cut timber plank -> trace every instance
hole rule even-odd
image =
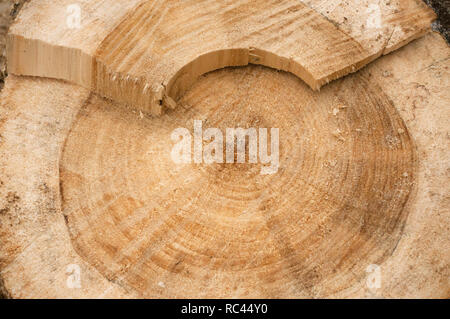
[[[336,23],[337,17],[325,9],[322,1],[273,0],[209,1],[190,0],[146,1],[88,0],[81,2],[82,24],[80,29],[67,29],[67,6],[73,3],[69,0],[52,1],[45,0],[30,2],[22,11],[8,38],[8,70],[14,74],[48,77],[66,80],[92,90],[102,96],[146,112],[160,115],[164,106],[172,108],[199,76],[210,71],[229,66],[241,66],[249,64],[258,64],[293,73],[302,79],[313,89],[319,89],[322,85],[358,69],[380,56],[404,44],[427,31],[435,13],[421,3],[411,0],[394,1],[389,10],[383,9],[380,15],[382,27],[366,25],[368,17],[359,15],[360,1],[349,1],[345,7],[354,27],[363,22],[364,30],[348,31],[345,25]]]
[[[180,101],[182,107],[159,118],[142,118],[110,101],[102,100],[81,87],[54,80],[14,76],[8,78],[0,100],[0,173],[0,272],[7,294],[14,298],[179,297],[191,298],[244,297],[335,297],[448,298],[449,259],[450,255],[448,161],[442,160],[449,158],[450,49],[439,35],[432,33],[391,55],[380,58],[363,71],[332,83],[319,92],[313,92],[291,75],[259,67],[222,70],[202,77]],[[250,165],[238,167],[186,167],[175,171],[163,165],[165,153],[154,151],[166,147],[169,125],[183,127],[190,125],[186,120],[203,119],[202,114],[214,124],[232,127],[236,124],[265,127],[282,120],[281,134],[288,133],[292,140],[281,139],[281,176],[260,184]],[[189,200],[180,194],[196,191],[189,180],[179,178],[189,173],[205,186],[202,190],[229,205],[217,203],[191,212],[192,206],[176,207]],[[381,266],[382,286],[376,291],[368,290],[366,267],[373,263]],[[72,289],[67,286],[69,264],[81,267],[81,289]],[[253,202],[245,211],[239,210],[244,201]],[[344,141],[335,137],[336,128],[340,129]],[[149,179],[150,168],[159,170]],[[229,236],[234,223],[237,230]],[[178,179],[180,185],[170,184]],[[286,155],[295,155],[288,161]]]

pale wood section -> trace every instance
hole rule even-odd
[[[57,1],[51,0],[42,0],[27,2],[9,31],[7,47],[8,68],[9,72],[14,74],[47,77],[65,80],[88,88],[92,88],[93,57],[97,48],[101,43],[130,10],[142,0],[118,0],[84,1],[61,0]],[[79,6],[82,24],[80,30],[69,27],[68,21],[73,12],[67,9],[74,5]]]
[[[426,32],[430,30],[430,23],[436,18],[435,14],[423,1],[417,0],[385,0],[377,1],[369,0],[347,1],[311,0],[303,0],[301,1],[330,20],[341,30],[350,36],[363,46],[368,51],[374,54],[378,53],[387,54],[397,49],[413,40],[418,38]]]
[[[227,66],[240,66],[250,64],[259,64],[290,72],[298,76],[314,89],[318,89],[326,83],[359,69],[371,61],[421,35],[427,30],[434,15],[433,11],[417,1],[409,0],[393,1],[389,8],[382,11],[382,29],[365,26],[363,30],[348,30],[348,24],[360,28],[360,23],[367,24],[367,16],[358,14],[367,7],[358,1],[349,1],[342,12],[325,10],[322,1],[273,0],[207,1],[190,0],[182,1],[117,1],[107,0],[81,2],[82,25],[80,30],[68,29],[66,23],[66,10],[71,1],[31,1],[23,11],[10,33],[8,50],[9,70],[16,74],[44,76],[67,80],[90,89],[103,96],[137,109],[159,115],[165,106],[172,108],[200,74]],[[347,18],[348,23],[338,24],[338,18]]]
[[[409,216],[403,232],[403,236],[392,256],[382,267],[384,281],[383,292],[386,297],[404,296],[405,298],[430,297],[450,298],[450,268],[449,264],[450,256],[450,188],[449,184],[450,162],[450,140],[449,135],[450,119],[450,48],[439,33],[433,33],[421,39],[369,66],[368,70],[383,90],[392,100],[405,122],[417,148],[418,162],[416,188],[408,205]]]
[[[6,291],[13,297],[286,297],[449,297],[448,288],[450,247],[448,197],[448,153],[450,49],[440,35],[430,34],[393,54],[379,59],[363,71],[332,83],[319,92],[313,92],[292,75],[259,67],[222,70],[203,77],[179,101],[180,107],[159,118],[147,118],[90,94],[88,90],[55,80],[10,76],[0,99],[1,172],[0,203],[0,271]],[[256,174],[258,165],[243,164],[239,166],[191,165],[176,169],[167,158],[172,127],[192,127],[192,119],[208,120],[204,127],[269,127],[277,124],[282,129],[280,174],[270,179]],[[377,263],[382,269],[382,287],[374,291],[367,289],[366,266]],[[81,289],[68,289],[66,267],[72,263],[81,266]]]
[[[23,77],[9,75],[0,98],[0,184],[0,273],[8,295],[13,298],[76,298],[121,297],[130,296],[121,288],[113,285],[86,262],[74,251],[64,219],[60,212],[58,161],[63,142],[78,111],[89,95],[89,91],[78,86],[54,80]],[[70,289],[66,282],[71,272],[69,265],[76,265],[80,267],[82,283],[82,289]]]

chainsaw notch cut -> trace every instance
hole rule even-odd
[[[79,28],[67,30],[65,9],[68,4],[67,0],[57,2],[44,0],[30,2],[22,12],[17,22],[11,29],[8,42],[8,66],[11,73],[22,75],[30,75],[63,79],[92,90],[100,95],[138,110],[157,115],[161,114],[164,108],[174,108],[177,102],[200,75],[225,67],[258,64],[295,74],[315,90],[329,82],[359,69],[384,53],[408,42],[429,29],[429,23],[434,17],[432,10],[411,0],[401,0],[390,8],[380,9],[379,16],[383,25],[368,24],[373,17],[364,15],[363,21],[352,21],[360,28],[367,31],[356,33],[327,17],[326,13],[320,12],[320,1],[277,0],[263,1],[254,0],[226,1],[185,0],[124,1],[108,0],[95,1],[95,6],[90,6],[89,0],[80,5],[80,11],[85,14]],[[421,20],[401,18],[396,6],[403,7],[406,2],[411,10],[406,13],[421,14]],[[42,28],[32,31],[24,27],[35,20]],[[28,14],[38,10],[43,14],[38,16]],[[410,30],[402,38],[402,29]]]

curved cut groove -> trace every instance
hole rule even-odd
[[[84,13],[82,23],[79,28],[65,29],[69,0],[52,1],[43,0],[29,3],[22,12],[16,24],[11,28],[8,43],[8,68],[11,73],[63,79],[93,90],[97,94],[141,111],[160,114],[165,107],[174,108],[176,102],[199,75],[224,67],[258,64],[293,73],[304,81],[314,90],[331,81],[359,69],[382,54],[392,37],[396,20],[385,20],[388,27],[379,32],[364,34],[359,38],[354,34],[342,31],[338,24],[297,0],[271,0],[267,1],[247,0],[234,1],[178,0],[85,1],[80,6],[80,12]],[[367,41],[363,36],[371,37],[377,34],[376,41]],[[29,25],[34,23],[41,27],[30,30]],[[427,10],[419,8],[419,12],[429,15]],[[418,28],[416,34],[422,33],[424,28]],[[413,20],[410,23],[413,28],[417,21]],[[43,13],[37,17],[33,12]]]
[[[174,77],[167,83],[165,95],[170,99],[169,104],[173,101],[178,101],[201,75],[226,67],[232,67],[245,66],[250,64],[261,65],[275,69],[290,72],[297,76],[313,88],[315,84],[313,76],[302,66],[286,58],[281,57],[266,51],[254,48],[233,49],[210,52],[199,57],[186,65],[176,73]]]
[[[236,3],[228,1],[213,1],[206,4],[201,1],[146,1],[130,12],[102,42],[96,52],[93,86],[96,92],[112,99],[155,114],[160,114],[164,106],[174,107],[175,103],[200,75],[225,67],[258,64],[290,72],[298,76],[312,88],[316,90],[325,83],[357,69],[375,57],[367,52],[360,44],[342,32],[334,25],[322,16],[298,1],[251,1],[247,0]],[[333,48],[346,54],[334,54]]]

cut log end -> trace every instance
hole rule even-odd
[[[448,106],[446,93],[449,47],[432,34],[362,70],[363,65],[418,36],[422,25],[412,13],[429,18],[417,1],[400,0],[381,13],[388,26],[378,33],[365,29],[349,30],[326,15],[330,1],[308,1],[308,6],[296,0],[234,1],[182,1],[104,0],[80,2],[82,10],[90,9],[80,29],[70,32],[58,26],[66,20],[60,15],[72,0],[32,0],[11,32],[8,50],[13,73],[43,77],[10,76],[0,99],[0,170],[6,174],[0,180],[0,293],[16,298],[100,298],[104,297],[201,298],[448,297],[447,252],[441,248],[448,246],[446,203],[446,168],[441,159],[446,157]],[[358,27],[366,22],[355,13],[360,1],[348,1],[332,12],[354,13],[347,18]],[[374,289],[367,284],[368,268],[382,270],[382,286]],[[235,143],[233,130],[241,129],[249,135]],[[79,271],[79,287],[73,287],[74,272]],[[42,28],[26,28],[31,23],[42,24]],[[180,147],[184,152],[183,162],[178,158]],[[422,214],[430,210],[440,213]]]

